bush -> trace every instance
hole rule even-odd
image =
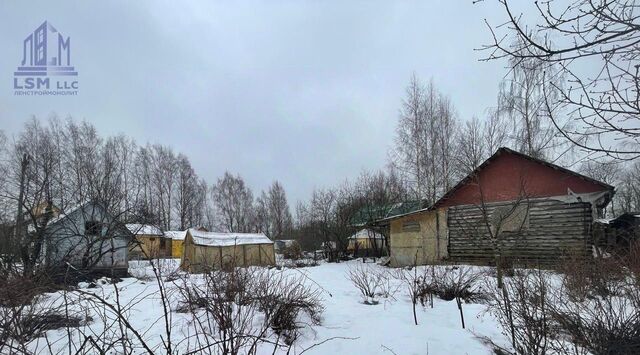
[[[318,291],[306,285],[303,278],[295,278],[273,270],[254,268],[235,268],[230,271],[214,270],[206,274],[204,287],[186,280],[180,288],[181,298],[177,311],[191,313],[200,327],[199,335],[218,348],[220,352],[225,354],[254,353],[258,344],[267,342],[271,343],[269,329],[279,337],[273,347],[283,346],[278,340],[283,339],[286,346],[293,344],[300,334],[300,329],[307,324],[320,324],[323,309]],[[262,312],[265,317],[260,328],[253,321],[258,312]],[[302,320],[306,316],[310,321]],[[216,333],[215,339],[209,340]]]
[[[320,295],[318,291],[306,286],[303,279],[289,276],[285,276],[281,273],[276,275],[267,271],[262,271],[255,288],[256,299],[260,309],[265,315],[265,324],[285,339],[285,343],[290,345],[299,337],[301,329],[305,323],[300,320],[301,316],[307,316],[313,325],[320,324],[323,307],[320,300]]]
[[[495,283],[488,286],[494,291],[490,296],[490,310],[497,319],[502,328],[502,333],[510,339],[515,353],[525,355],[539,355],[546,354],[550,347],[552,323],[549,308],[549,282],[541,270],[517,270],[512,278],[505,280],[500,290]]]
[[[63,304],[53,301],[48,301],[48,297],[41,295],[37,295],[30,298],[28,303],[17,304],[10,306],[4,306],[0,307],[0,353],[17,346],[21,348],[25,346],[35,339],[42,336],[46,331],[51,330],[65,328],[74,328],[85,324],[93,319],[83,314],[77,313],[68,314],[65,309]]]
[[[302,258],[303,257],[303,253],[300,244],[296,242],[294,242],[289,245],[285,246],[282,250],[283,258],[285,259],[298,260]]]
[[[628,355],[640,353],[640,314],[638,310],[640,305],[634,304],[625,298],[611,297],[598,297],[585,302],[568,302],[553,311],[553,317],[573,344],[583,348],[594,354],[617,354]]]
[[[441,299],[448,301],[455,300],[460,314],[462,328],[465,328],[462,306],[463,302],[474,302],[484,300],[487,298],[478,286],[478,282],[481,278],[482,274],[468,267],[458,266],[440,266],[432,265],[419,272],[419,268],[415,266],[409,270],[405,270],[399,269],[396,274],[396,278],[403,281],[406,286],[412,302],[414,322],[417,326],[416,304],[420,303],[424,307],[428,305],[433,308],[433,297],[436,296]]]
[[[473,302],[480,302],[486,300],[486,294],[480,289],[479,284],[482,274],[473,270],[471,267],[459,266],[449,266],[441,267],[431,266],[430,270],[429,281],[425,286],[428,292],[435,295],[441,299],[448,301],[456,299],[461,299],[468,303]]]
[[[521,354],[640,354],[640,290],[632,276],[625,276],[625,270],[631,270],[632,266],[623,259],[604,258],[584,259],[577,258],[572,262],[565,262],[560,268],[566,272],[561,278],[560,287],[553,287],[548,274],[539,270],[520,270],[510,279],[506,280],[502,289],[497,288],[495,284],[491,285],[492,290],[490,310],[497,318],[505,335],[511,339],[513,353]],[[509,353],[509,350],[500,349],[501,353]]]
[[[602,257],[586,258],[583,256],[569,255],[560,265],[559,271],[563,274],[563,285],[569,293],[569,295],[579,300],[592,297],[601,296],[615,296],[620,294],[621,286],[625,281],[627,276],[625,273],[627,266],[624,258],[612,257]]]
[[[365,264],[358,264],[355,266],[350,266],[347,272],[347,277],[360,293],[363,298],[363,303],[369,305],[374,305],[380,302],[376,299],[384,282],[384,276],[381,272],[374,270],[375,266],[369,266]]]
[[[554,301],[551,315],[570,343],[571,348],[582,348],[594,354],[640,354],[640,289],[633,273],[635,256],[632,251],[626,258],[595,258],[584,264],[585,271],[578,270],[578,275],[587,274],[585,285],[576,290],[574,283],[569,282],[576,279],[576,272],[570,269],[569,273],[564,275],[563,282],[563,287]],[[583,292],[577,296],[583,297],[576,297],[576,291]]]
[[[46,310],[39,314],[29,314],[20,318],[19,324],[16,324],[14,330],[17,333],[13,334],[15,338],[25,342],[40,336],[45,332],[49,330],[59,329],[68,327],[73,328],[78,327],[92,320],[90,317],[84,318],[72,315],[68,316],[64,315],[61,311],[56,311]]]
[[[630,273],[630,275],[633,279],[638,287],[640,287],[640,240],[639,240],[631,244],[629,252],[626,258],[626,264]]]

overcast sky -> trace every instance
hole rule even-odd
[[[198,173],[211,183],[226,170],[241,174],[256,192],[267,187],[274,178],[282,181],[292,203],[308,197],[314,187],[329,186],[358,175],[361,170],[384,168],[405,88],[413,71],[424,80],[432,78],[440,90],[450,96],[462,119],[484,115],[486,108],[495,105],[498,84],[505,74],[504,63],[478,61],[484,55],[473,50],[491,41],[483,19],[497,22],[503,15],[496,2],[474,5],[471,0],[450,1],[382,2],[317,1],[217,3],[210,1],[41,1],[3,1],[0,5],[0,128],[10,136],[16,134],[32,115],[45,119],[53,113],[92,122],[103,136],[125,132],[139,143],[163,143],[189,156]],[[22,40],[46,19],[71,41],[72,63],[79,72],[79,95],[75,97],[18,97],[13,95],[13,74],[22,58]]]

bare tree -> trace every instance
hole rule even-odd
[[[206,182],[200,181],[186,156],[179,154],[178,157],[177,177],[174,210],[178,218],[178,229],[184,230],[190,227],[201,224],[203,220],[204,202],[206,198]]]
[[[413,74],[409,84],[396,130],[393,149],[389,151],[389,164],[405,182],[406,186],[410,189],[414,199],[425,199],[429,202],[433,202],[448,189],[450,184],[454,178],[453,173],[454,147],[458,130],[457,115],[449,98],[439,92],[432,81],[425,85]]]
[[[491,154],[507,144],[508,140],[508,136],[507,127],[502,117],[499,113],[497,109],[488,109],[488,116],[483,124],[484,141],[486,146],[487,155]]]
[[[397,128],[396,127],[395,147],[390,153],[390,163],[393,168],[399,171],[401,176],[411,185],[412,191],[416,196],[423,196],[427,195],[428,177],[427,167],[424,163],[429,152],[426,147],[427,141],[426,133],[428,129],[425,108],[425,88],[415,74],[411,78],[409,85],[406,90],[406,97],[403,103]]]
[[[5,207],[15,211],[14,228],[10,240],[11,252],[7,254],[12,264],[19,257],[24,276],[35,276],[40,270],[49,268],[52,254],[61,257],[54,260],[59,263],[68,258],[78,261],[74,265],[84,270],[90,270],[100,262],[107,253],[115,252],[112,237],[122,232],[120,223],[126,210],[124,182],[126,170],[122,168],[122,150],[115,140],[110,139],[104,140],[97,136],[94,128],[86,123],[77,124],[70,120],[63,126],[55,119],[44,125],[34,119],[27,123],[8,154],[12,158],[3,161],[3,169],[9,173],[0,192],[0,199]],[[88,202],[98,203],[105,214],[117,217],[108,221],[102,220],[96,216],[86,220],[93,222],[92,233],[86,233],[87,225],[81,221],[79,225],[70,226],[58,224],[54,226],[53,222]],[[74,245],[69,247],[71,239]],[[53,236],[60,237],[54,240]]]
[[[153,167],[152,174],[152,179],[158,198],[158,215],[160,218],[160,225],[165,229],[171,229],[172,213],[172,200],[174,192],[174,187],[177,173],[178,173],[175,154],[171,148],[158,145],[151,146]]]
[[[435,121],[435,130],[432,130],[434,137],[431,139],[437,143],[433,146],[435,159],[439,165],[432,174],[434,181],[437,181],[435,190],[437,196],[446,193],[450,188],[455,179],[453,165],[456,147],[455,148],[456,138],[459,131],[458,117],[454,106],[449,97],[440,94],[438,102],[438,110],[435,117],[431,117],[431,121]]]
[[[462,128],[458,138],[456,159],[457,165],[457,169],[462,176],[467,175],[482,163],[486,158],[488,149],[486,147],[483,135],[483,128],[482,123],[475,115],[471,120],[466,122]]]
[[[269,211],[268,215],[270,220],[271,227],[270,229],[272,233],[273,239],[281,239],[289,233],[292,227],[292,217],[289,208],[285,191],[282,185],[278,181],[274,181],[268,192],[268,205]]]
[[[253,223],[253,196],[251,191],[240,176],[234,176],[228,172],[225,172],[224,176],[218,179],[217,183],[213,186],[211,194],[219,216],[221,218],[220,223],[222,228],[229,232],[247,232],[251,231]]]
[[[550,102],[556,102],[562,88],[558,74],[554,71],[554,67],[545,67],[539,61],[529,58],[524,59],[510,59],[511,76],[501,83],[498,98],[498,114],[507,116],[515,128],[513,139],[516,149],[524,153],[540,159],[551,158],[559,143],[557,138],[555,129],[549,121],[548,117],[552,117],[557,110],[556,105],[546,105]]]
[[[255,228],[257,232],[261,232],[270,238],[272,238],[271,226],[269,212],[269,197],[265,191],[262,191],[261,195],[256,199],[254,206],[254,218]]]
[[[474,170],[492,154],[502,147],[511,143],[507,133],[507,123],[505,118],[499,114],[497,109],[489,109],[486,119],[482,121],[475,116],[469,121],[462,126],[458,135],[455,150],[456,174],[461,177],[466,176]]]
[[[334,227],[335,219],[335,214],[337,213],[338,199],[336,191],[329,189],[317,189],[313,191],[309,208],[310,220],[317,228],[318,239],[321,240],[329,245],[335,243],[337,247],[343,250],[346,248],[346,237],[340,238],[336,236]]]
[[[488,53],[486,60],[508,58],[513,68],[524,63],[533,63],[550,86],[542,86],[544,102],[552,123],[564,138],[586,151],[625,160],[635,159],[640,156],[638,117],[640,117],[639,80],[639,68],[637,61],[640,33],[637,18],[637,3],[625,0],[600,1],[574,0],[568,5],[555,1],[535,2],[539,15],[532,27],[526,25],[507,0],[499,0],[507,19],[507,25],[495,26],[488,25],[493,37],[492,43],[483,47]],[[551,109],[559,104],[568,115],[558,115]],[[556,81],[555,71],[565,79]],[[592,71],[583,68],[594,67],[594,63],[597,67]],[[557,97],[550,90],[557,91]]]

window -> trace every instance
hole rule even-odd
[[[420,230],[420,226],[419,222],[415,221],[407,221],[402,223],[402,231],[405,232],[419,232]]]
[[[164,238],[160,238],[160,248],[162,249],[166,248],[166,240]]]
[[[100,222],[96,221],[86,221],[85,224],[85,234],[88,235],[100,235],[102,230],[102,225]]]

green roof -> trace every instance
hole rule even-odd
[[[412,201],[408,201],[378,206],[366,206],[357,211],[350,221],[352,226],[363,226],[382,219],[415,211],[426,208],[426,200],[414,200]]]

